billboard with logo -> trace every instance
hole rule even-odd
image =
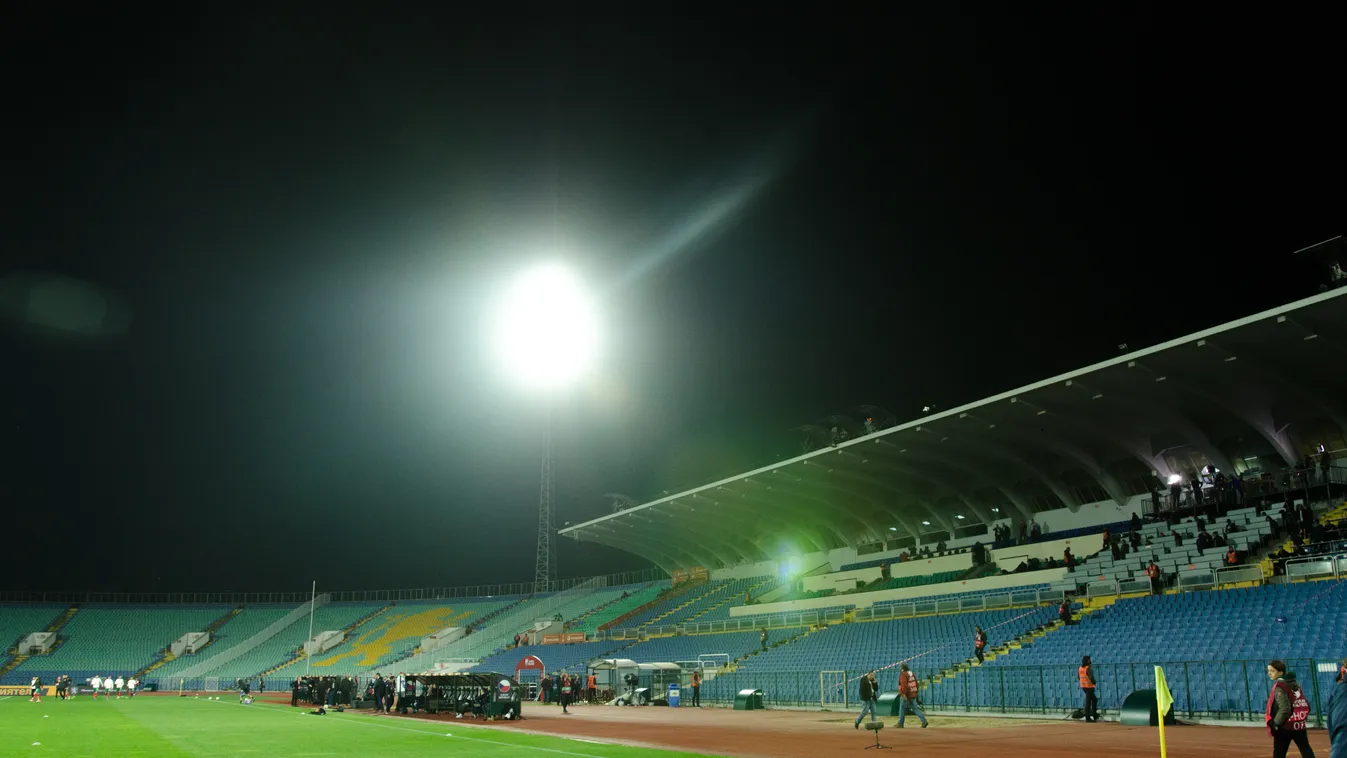
[[[673,586],[677,586],[689,580],[689,572],[685,569],[674,569],[671,575]]]
[[[705,567],[699,566],[694,566],[691,571],[691,575],[694,580],[706,581],[709,577],[709,572]]]

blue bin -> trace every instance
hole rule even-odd
[[[667,699],[669,707],[678,707],[679,705],[680,691],[678,683],[671,683],[668,688],[668,692]]]

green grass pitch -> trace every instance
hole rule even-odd
[[[578,758],[681,758],[695,754],[628,747],[464,725],[455,721],[434,722],[350,713],[309,716],[306,709],[257,703],[238,705],[237,696],[223,693],[219,701],[193,698],[151,697],[96,702],[87,697],[64,702],[52,697],[35,704],[20,696],[0,698],[0,756],[24,756],[118,758],[125,756],[246,756],[297,758],[308,756],[356,757],[361,756],[481,756],[488,758],[571,756]]]

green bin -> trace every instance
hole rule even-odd
[[[878,698],[876,708],[877,716],[881,717],[888,716],[896,717],[900,715],[899,692],[888,692],[880,694]]]
[[[764,710],[762,689],[745,689],[738,692],[734,702],[734,710]]]
[[[1133,692],[1126,697],[1122,705],[1120,713],[1120,721],[1123,725],[1132,726],[1158,726],[1158,709],[1157,694],[1155,690],[1139,690]],[[1176,725],[1172,704],[1165,716],[1165,725]]]

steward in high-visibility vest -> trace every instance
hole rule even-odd
[[[1078,670],[1079,682],[1085,697],[1084,718],[1087,723],[1095,723],[1099,718],[1097,709],[1098,701],[1096,694],[1096,682],[1091,659],[1089,655],[1083,657],[1081,665]]]
[[[920,707],[919,696],[919,683],[915,675],[909,669],[905,662],[901,667],[901,671],[899,679],[900,711],[898,727],[903,729],[905,718],[908,712],[912,712],[921,720],[922,728],[927,728],[928,722],[925,714]]]

